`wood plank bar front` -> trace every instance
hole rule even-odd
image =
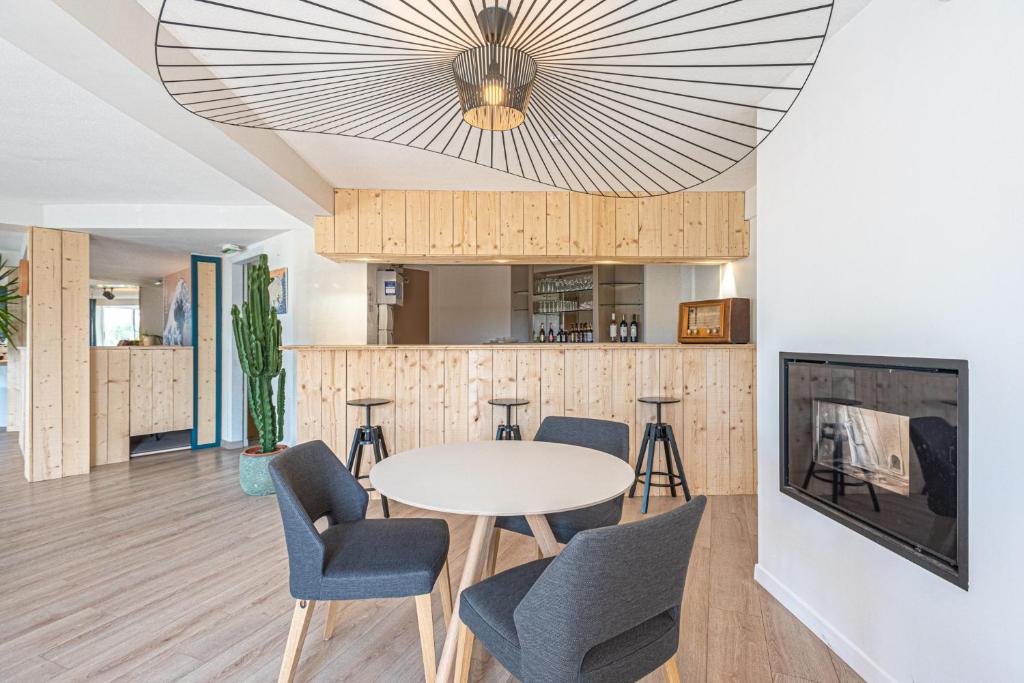
[[[345,409],[344,397],[370,394],[394,401],[377,415],[392,453],[435,444],[493,439],[493,428],[505,415],[486,403],[492,398],[526,398],[530,403],[516,411],[524,439],[533,439],[543,418],[553,414],[608,419],[628,424],[631,434],[630,460],[634,460],[646,424],[653,419],[653,408],[636,400],[644,395],[675,395],[682,401],[663,410],[664,420],[673,426],[692,494],[755,494],[755,350],[753,345],[560,344],[525,344],[508,346],[285,346],[296,355],[296,426],[298,442],[322,439],[342,458],[347,451],[347,442],[360,416]],[[670,495],[668,489],[653,489],[651,495]],[[654,469],[664,471],[664,462],[655,462]],[[363,463],[367,472],[373,462]]]

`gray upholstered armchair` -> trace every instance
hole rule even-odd
[[[292,681],[315,603],[322,600],[331,601],[325,627],[325,640],[333,635],[338,601],[347,600],[415,596],[425,674],[431,680],[434,674],[434,643],[430,593],[437,582],[446,620],[451,616],[451,597],[447,566],[449,534],[446,522],[436,519],[365,519],[369,496],[322,440],[294,446],[277,457],[270,467],[282,519],[289,559],[290,591],[296,602],[279,681]],[[319,532],[314,523],[323,518],[327,523],[327,528]]]
[[[558,557],[539,560],[505,571],[463,591],[460,609],[462,647],[469,648],[475,636],[517,678],[527,683],[606,682],[634,681],[664,665],[669,681],[679,681],[675,658],[679,637],[680,609],[689,559],[707,499],[700,495],[687,504],[656,517],[624,525],[578,532]]]

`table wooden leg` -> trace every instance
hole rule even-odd
[[[490,537],[494,529],[495,516],[481,516],[476,519],[459,587],[455,596],[451,620],[447,629],[439,663],[436,679],[437,683],[448,683],[452,675],[455,663],[457,644],[461,623],[458,615],[462,591],[477,582],[487,556],[490,543]]]
[[[526,518],[539,547],[543,553],[545,557],[553,557],[559,553],[559,546],[555,538],[545,515],[527,515]]]

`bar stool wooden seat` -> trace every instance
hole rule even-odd
[[[691,498],[678,448],[671,425],[662,422],[662,405],[680,403],[680,398],[667,396],[638,397],[638,402],[656,405],[656,420],[646,425],[639,452],[636,459],[635,480],[629,491],[629,496],[633,497],[643,469],[645,466],[644,489],[641,513],[646,514],[648,505],[651,486],[670,488],[672,497],[677,497],[676,486],[681,486],[686,500]],[[663,446],[667,471],[654,471],[653,467],[656,445],[659,441]],[[652,483],[652,475],[666,476],[669,483]]]
[[[364,446],[373,446],[374,462],[376,463],[389,456],[382,429],[379,425],[373,425],[371,417],[371,409],[376,406],[381,406],[391,403],[391,399],[377,398],[357,398],[346,401],[349,406],[365,408],[365,423],[355,428],[346,464],[349,472],[358,480],[368,478],[367,474],[361,474],[362,450]],[[389,507],[387,498],[382,495],[381,499],[383,516],[389,518]],[[372,487],[367,491],[374,491]]]
[[[529,400],[517,398],[495,398],[488,401],[491,405],[505,408],[506,415],[504,423],[498,425],[495,436],[495,440],[522,440],[520,428],[518,424],[514,424],[512,420],[512,408],[528,404]]]

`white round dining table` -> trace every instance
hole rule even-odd
[[[478,441],[431,446],[395,454],[374,465],[369,475],[372,486],[389,499],[423,509],[477,517],[440,658],[436,681],[447,683],[457,665],[468,672],[469,652],[457,652],[460,596],[463,590],[479,580],[497,516],[525,516],[541,551],[547,558],[556,555],[559,548],[545,515],[587,507],[613,499],[626,491],[634,481],[634,470],[621,459],[601,451],[565,444],[531,441]]]

